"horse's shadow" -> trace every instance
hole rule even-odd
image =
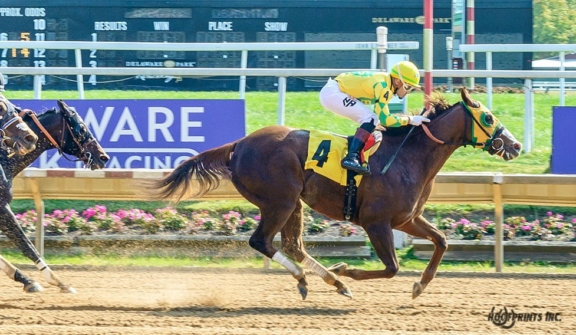
[[[65,306],[59,305],[57,306],[28,306],[25,310],[44,311],[56,310],[59,311],[100,311],[137,312],[148,313],[155,316],[186,317],[193,315],[216,318],[227,317],[238,317],[248,315],[343,315],[355,313],[357,310],[353,308],[347,309],[338,308],[298,307],[289,307],[285,308],[275,307],[248,307],[244,308],[220,307],[195,306],[183,307],[173,307],[173,308],[157,306],[151,307],[106,306],[92,305],[87,305]],[[0,309],[21,309],[24,307],[11,304],[0,304]]]
[[[358,312],[353,308],[348,309],[336,308],[327,308],[309,307],[305,306],[301,307],[288,307],[284,308],[278,307],[241,307],[239,308],[194,306],[188,307],[180,307],[167,309],[160,312],[151,312],[156,316],[187,317],[191,315],[196,315],[204,317],[218,318],[225,317],[239,317],[249,315],[303,315],[312,316],[345,315]]]

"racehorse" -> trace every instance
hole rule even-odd
[[[14,154],[23,155],[33,150],[38,139],[37,135],[24,123],[18,114],[19,109],[15,106],[0,92],[0,150],[6,151],[10,154]]]
[[[62,282],[52,271],[39,254],[35,247],[27,237],[18,222],[9,205],[12,199],[12,182],[13,178],[40,156],[44,151],[56,148],[61,154],[74,156],[86,166],[93,170],[103,168],[109,159],[109,157],[85,124],[80,116],[63,102],[58,100],[59,110],[51,109],[37,116],[31,110],[24,110],[20,113],[23,120],[38,136],[38,140],[35,150],[24,156],[14,156],[10,157],[4,152],[0,152],[0,164],[3,168],[2,183],[9,186],[0,188],[0,230],[17,245],[24,255],[33,261],[50,284],[59,287],[62,292],[75,293],[75,289],[69,285]],[[23,284],[26,292],[38,292],[42,290],[41,285],[25,275],[0,255],[0,267],[8,277]]]
[[[311,269],[328,284],[336,287],[338,293],[352,298],[352,293],[338,276],[344,276],[359,280],[394,277],[399,267],[394,248],[392,229],[398,229],[416,237],[430,239],[434,245],[434,252],[419,282],[413,283],[412,298],[418,297],[433,278],[447,248],[446,236],[422,216],[437,174],[454,151],[461,146],[471,145],[510,161],[520,154],[521,144],[487,108],[472,99],[466,89],[461,89],[462,101],[450,106],[442,96],[431,97],[431,107],[426,116],[432,121],[421,127],[388,128],[383,134],[382,143],[369,159],[371,175],[364,177],[358,187],[355,202],[356,210],[349,220],[365,229],[376,254],[386,267],[382,270],[349,269],[346,263],[339,263],[327,268],[320,264],[305,251],[303,244],[303,201],[316,211],[336,220],[343,220],[343,206],[347,188],[305,167],[310,159],[311,132],[280,126],[266,127],[234,142],[201,153],[183,162],[169,174],[153,182],[155,198],[180,200],[187,195],[193,178],[197,179],[198,188],[190,194],[197,197],[217,187],[221,179],[229,179],[241,195],[260,209],[261,221],[250,238],[249,245],[259,252],[283,265],[298,281],[297,287],[304,300],[308,291],[305,273],[295,261]],[[315,164],[326,164],[331,158],[323,152],[329,150],[330,142],[322,141],[312,160],[317,157]],[[273,237],[281,232],[282,252],[273,247]],[[342,156],[333,159],[338,165]]]

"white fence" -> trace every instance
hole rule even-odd
[[[374,70],[377,66],[378,54],[386,50],[397,50],[418,49],[418,42],[388,42],[385,47],[374,42],[306,42],[262,43],[151,43],[40,41],[0,41],[0,48],[61,49],[75,50],[76,58],[76,67],[3,67],[1,71],[6,74],[34,75],[34,83],[35,99],[41,99],[41,88],[40,75],[76,75],[80,99],[83,99],[83,75],[134,76],[140,75],[190,77],[221,76],[240,76],[240,97],[244,97],[246,76],[278,76],[278,123],[283,125],[285,112],[286,77],[334,76],[346,71]],[[517,78],[525,80],[524,152],[530,153],[534,145],[534,102],[532,80],[537,79],[559,78],[561,83],[560,92],[560,104],[563,104],[565,91],[564,86],[564,78],[576,78],[576,71],[568,71],[561,69],[557,71],[492,70],[491,52],[560,52],[562,57],[564,52],[576,50],[576,45],[559,45],[555,44],[545,45],[470,45],[460,44],[460,52],[487,52],[487,70],[431,70],[432,76],[448,78],[457,77],[486,78],[491,87],[491,78]],[[82,67],[81,50],[152,50],[175,51],[242,51],[241,68],[112,68]],[[302,50],[306,51],[323,50],[369,50],[371,57],[371,69],[355,69],[247,68],[247,51]],[[492,93],[490,88],[487,94],[487,106],[491,109]]]

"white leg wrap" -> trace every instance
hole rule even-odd
[[[317,274],[322,278],[326,280],[328,278],[332,278],[332,276],[328,273],[327,269],[314,259],[309,256],[307,254],[302,262],[303,265],[309,268]]]
[[[40,258],[37,262],[36,265],[39,270],[42,271],[45,269],[43,268],[48,268],[48,266],[44,261],[44,260]]]
[[[303,269],[301,268],[285,256],[282,252],[278,251],[277,251],[271,259],[275,261],[282,265],[291,273],[296,277],[302,277],[304,273],[303,274]]]
[[[37,263],[36,264],[37,268],[41,271],[44,277],[47,281],[53,285],[57,285],[58,284],[54,279],[52,275],[51,269],[48,266],[44,261],[43,259],[39,259]]]
[[[9,278],[14,279],[14,275],[16,271],[16,269],[14,266],[1,256],[0,257],[0,268]]]

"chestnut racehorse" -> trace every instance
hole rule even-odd
[[[386,267],[382,270],[349,269],[344,262],[325,268],[305,251],[302,238],[303,228],[302,201],[316,211],[334,219],[343,220],[343,209],[346,187],[304,167],[308,156],[310,132],[281,126],[265,127],[237,141],[203,152],[183,162],[168,175],[154,182],[155,194],[159,199],[181,199],[188,194],[192,178],[197,179],[198,189],[192,191],[193,196],[199,196],[217,187],[220,179],[229,179],[241,195],[260,209],[261,221],[249,241],[251,247],[284,266],[298,282],[297,286],[302,297],[306,297],[308,289],[304,271],[297,262],[317,273],[327,283],[336,287],[338,293],[351,297],[351,292],[338,276],[345,276],[358,280],[394,277],[399,267],[394,248],[392,229],[396,229],[417,237],[431,240],[434,244],[434,252],[420,280],[413,285],[413,298],[419,296],[435,275],[447,246],[445,235],[424,218],[422,214],[437,174],[454,151],[461,146],[470,145],[509,160],[516,158],[520,154],[521,145],[496,117],[479,102],[472,100],[466,89],[461,89],[462,101],[451,106],[441,96],[431,99],[432,109],[426,114],[430,121],[427,126],[391,128],[384,132],[381,145],[369,159],[371,175],[364,177],[358,187],[355,204],[357,209],[350,220],[365,230],[376,254]],[[276,249],[272,242],[277,232],[281,233],[282,251]]]

